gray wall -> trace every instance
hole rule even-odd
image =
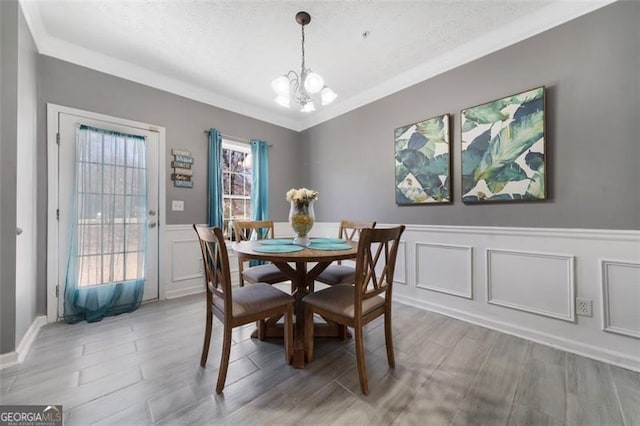
[[[342,218],[375,219],[380,222],[418,224],[625,229],[640,229],[640,118],[640,2],[621,2],[609,6],[355,110],[303,132],[301,139],[308,173],[305,183],[320,191],[320,198],[316,205],[316,217],[323,221],[336,221]],[[461,202],[460,137],[460,109],[542,85],[547,87],[547,145],[549,200],[542,202],[490,205],[465,205]],[[444,113],[453,114],[453,204],[401,207],[394,205],[394,128]]]
[[[42,118],[41,123],[41,143],[46,144],[44,132],[47,102],[166,127],[166,152],[163,158],[167,169],[166,193],[167,199],[167,224],[207,223],[207,136],[203,130],[214,127],[225,134],[245,139],[258,138],[266,141],[273,145],[270,151],[270,216],[275,220],[286,220],[288,208],[283,194],[299,179],[300,171],[297,160],[299,153],[298,133],[281,127],[139,84],[49,57],[42,56],[41,106]],[[190,150],[195,157],[194,170],[194,189],[174,188],[170,176],[170,148],[180,148]],[[185,212],[171,212],[171,199],[185,200]],[[39,182],[42,196],[46,195],[46,172],[42,172]],[[42,150],[40,164],[46,164],[46,153]]]
[[[17,226],[23,229],[23,233],[17,238],[16,251],[16,344],[20,342],[38,313],[44,313],[44,304],[38,312],[37,301],[37,251],[38,244],[37,219],[37,205],[46,205],[37,199],[36,175],[37,171],[36,163],[38,124],[38,96],[40,72],[40,55],[20,7],[18,19],[18,78],[17,169],[16,174],[18,185],[16,197]]]
[[[16,276],[16,166],[17,144],[17,94],[18,72],[17,62],[18,56],[18,15],[19,7],[17,1],[1,1],[0,6],[0,100],[2,113],[0,117],[0,159],[2,166],[0,170],[0,200],[2,201],[0,221],[0,273],[0,353],[12,352],[15,348]]]
[[[37,284],[33,270],[36,266],[33,250],[37,240],[35,209],[31,208],[35,203],[35,179],[20,182],[31,186],[18,195],[17,176],[25,176],[16,169],[18,164],[26,165],[23,170],[35,171],[35,156],[39,68],[39,55],[21,9],[16,0],[0,2],[0,113],[0,156],[2,166],[0,170],[0,191],[2,203],[0,210],[0,272],[0,354],[13,351],[37,315]],[[25,227],[19,246],[29,253],[24,257],[18,258],[16,240],[16,226]],[[24,202],[19,223],[17,219],[17,203],[20,196],[30,197]],[[18,152],[22,153],[18,160]],[[22,268],[17,270],[17,264]]]

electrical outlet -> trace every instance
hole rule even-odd
[[[576,298],[576,314],[581,316],[592,317],[592,302],[594,302],[590,299],[580,298]]]
[[[172,200],[172,211],[184,211],[184,201],[180,200]]]

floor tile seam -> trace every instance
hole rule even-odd
[[[510,424],[511,417],[513,413],[514,407],[516,403],[516,398],[524,377],[525,369],[521,367],[521,370],[518,376],[516,387],[513,393],[509,407],[508,415],[506,420],[507,424]],[[531,342],[527,342],[527,350],[523,362],[524,366],[530,358],[532,350],[533,350],[533,346]]]
[[[155,391],[146,392],[144,401],[135,401],[132,405],[128,405],[117,412],[119,413],[136,405],[144,402],[148,404],[154,398],[166,390],[165,388]],[[129,387],[139,385],[144,382],[147,384],[149,384],[151,380],[160,378],[145,379],[143,378],[142,380],[131,384],[119,389],[114,392],[116,392],[122,391]],[[76,409],[84,405],[95,402],[95,401],[104,397],[107,397],[113,392],[100,396],[73,408]],[[178,381],[178,384],[186,383],[185,379]],[[106,417],[99,420],[101,421],[107,418]],[[150,407],[148,407],[149,412],[150,414]]]
[[[486,354],[482,362],[478,368],[476,372],[466,388],[463,395],[463,400],[467,398],[467,394],[469,390],[470,390],[477,380],[484,367],[487,363],[489,359],[493,349],[497,342],[497,339],[492,342],[492,343],[488,349]],[[454,418],[458,415],[456,414]],[[457,411],[460,412],[460,410]]]
[[[611,371],[611,366],[607,364],[606,366],[610,376],[614,393],[614,395],[620,415],[624,426],[630,425],[626,418],[625,414],[619,394],[618,386],[617,385],[616,380],[614,380],[613,375]]]

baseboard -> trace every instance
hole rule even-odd
[[[13,352],[3,353],[5,354],[0,354],[0,370],[10,367],[14,366],[14,365],[18,364],[18,353],[14,351]]]
[[[173,299],[191,295],[200,293],[204,293],[205,290],[201,284],[195,286],[183,288],[172,290],[167,290],[165,294],[165,299],[170,300],[168,299]]]
[[[430,303],[396,294],[393,300],[400,303],[440,314],[507,334],[515,336],[564,351],[635,371],[640,372],[640,358],[614,351],[586,344],[573,340],[558,337],[532,329],[519,326],[468,313],[440,305]]]
[[[0,354],[0,370],[23,362],[29,352],[31,347],[37,336],[41,327],[47,323],[47,317],[45,315],[36,317],[23,337],[16,349],[16,351],[4,354]]]

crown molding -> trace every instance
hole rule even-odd
[[[295,119],[283,114],[224,96],[209,90],[118,59],[113,58],[58,39],[49,35],[42,21],[36,0],[20,0],[25,17],[38,49],[41,54],[69,62],[141,84],[267,122],[299,132],[334,118],[440,74],[509,46],[615,2],[616,0],[584,1],[561,1],[555,2],[526,17],[476,39],[432,60],[404,72],[372,88],[301,119]]]
[[[465,64],[490,54],[577,18],[617,1],[618,0],[603,0],[599,1],[575,2],[562,1],[553,3],[526,17],[476,39],[418,66],[404,72],[374,87],[331,107],[323,109],[303,120],[302,128],[307,129],[387,96]]]

